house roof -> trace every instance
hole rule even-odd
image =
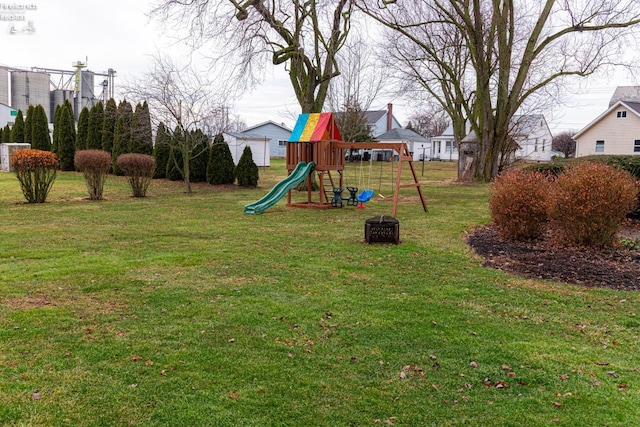
[[[364,111],[364,115],[366,119],[368,124],[374,124],[378,122],[388,111],[386,110],[379,110],[377,111]]]
[[[579,136],[594,126],[613,111],[621,106],[626,108],[640,118],[640,102],[634,102],[618,101],[612,105],[604,112],[591,122],[579,131],[572,137],[575,139],[579,137]]]
[[[640,86],[617,86],[609,102],[609,108],[615,104],[619,101],[636,102],[640,102]]]
[[[258,128],[266,125],[271,124],[289,132],[292,132],[292,129],[290,129],[282,123],[277,123],[271,120],[269,120],[264,122],[248,127],[241,132],[242,133],[249,132]]]
[[[402,141],[425,142],[429,142],[429,139],[425,138],[414,131],[410,129],[395,128],[376,137],[378,140],[385,141]]]

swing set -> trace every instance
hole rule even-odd
[[[345,187],[345,152],[349,150],[391,150],[397,154],[397,166],[393,196],[393,205],[392,216],[396,216],[400,189],[410,187],[416,188],[424,210],[426,213],[427,207],[413,163],[413,159],[406,143],[375,143],[343,142],[332,113],[300,114],[286,147],[286,159],[288,174],[291,175],[300,162],[314,163],[313,170],[306,178],[307,200],[300,202],[292,202],[292,188],[289,188],[287,196],[287,206],[320,209],[343,206],[343,200],[350,206],[364,207],[364,203],[370,201],[375,192],[369,188],[357,195],[359,188],[352,186],[346,187],[349,192],[349,197],[342,197]],[[404,164],[408,164],[412,174],[413,182],[401,183],[402,173]],[[317,173],[319,190],[317,198],[313,196],[312,183],[312,172]],[[372,160],[370,159],[368,187],[370,187]],[[363,170],[361,159],[361,179]],[[380,195],[381,182],[378,189]],[[335,171],[338,176],[332,175]]]

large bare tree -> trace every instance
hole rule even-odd
[[[330,81],[340,73],[336,56],[346,41],[351,25],[353,0],[157,0],[151,15],[178,30],[186,42],[191,42],[194,49],[206,48],[210,53],[209,57],[222,69],[226,77],[233,76],[235,85],[248,88],[260,80],[268,57],[274,65],[285,64],[295,95],[303,113],[321,112],[326,99]]]
[[[456,137],[460,138],[465,120],[469,121],[471,130],[477,135],[476,180],[488,181],[498,173],[504,153],[512,149],[513,116],[547,93],[555,94],[573,78],[588,76],[604,68],[622,63],[629,46],[635,46],[633,36],[640,21],[640,3],[635,0],[435,0],[378,0],[359,2],[359,7],[372,17],[396,32],[403,38],[419,48],[420,56],[409,56],[416,64],[415,76],[423,77],[420,83],[435,96],[452,117]],[[458,49],[458,56],[451,56]]]

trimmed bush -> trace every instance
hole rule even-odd
[[[257,186],[259,175],[259,171],[257,166],[253,160],[251,148],[245,145],[245,147],[234,172],[239,186],[246,187],[253,187]]]
[[[637,188],[634,179],[626,172],[601,163],[589,162],[581,162],[567,170],[560,176],[553,187],[552,195],[548,204],[548,212],[550,219],[560,232],[560,236],[570,243],[601,248],[612,245],[626,215],[633,210],[637,202]]]
[[[544,232],[547,222],[546,201],[552,184],[542,172],[515,170],[496,177],[491,191],[490,206],[492,218],[498,229],[499,233],[503,239],[516,241],[529,240],[540,238]]]
[[[563,173],[565,168],[564,163],[554,162],[550,163],[543,163],[531,165],[523,169],[526,171],[533,171],[538,172],[546,176],[547,179],[554,180],[561,174]]]
[[[190,132],[191,143],[193,147],[189,168],[190,174],[190,182],[207,182],[207,167],[209,159],[209,153],[210,149],[209,138],[200,129]]]
[[[66,100],[59,113],[59,119],[56,125],[58,129],[57,138],[57,149],[56,153],[59,157],[61,170],[66,171],[71,171],[75,170],[74,164],[75,146],[76,135],[75,126],[73,115],[73,110],[71,104]]]
[[[53,153],[47,151],[30,149],[16,151],[11,155],[10,160],[11,166],[15,171],[21,187],[24,196],[29,203],[44,203],[56,177],[57,168],[59,167],[59,162],[57,156]]]
[[[132,190],[133,197],[145,197],[147,189],[153,177],[155,169],[155,160],[153,156],[144,154],[134,153],[129,153],[118,156],[117,161],[117,166],[127,178]]]
[[[221,134],[215,137],[213,145],[211,147],[209,161],[207,167],[207,180],[210,184],[215,185],[233,184],[235,180],[234,172],[235,166],[228,144],[224,140]]]
[[[89,195],[90,200],[101,200],[103,193],[104,183],[112,164],[111,154],[102,150],[91,149],[87,150],[76,151],[74,158],[75,168],[84,174]]]
[[[162,121],[158,126],[155,141],[153,153],[156,160],[156,169],[154,173],[154,178],[166,178],[167,168],[167,163],[169,159],[170,146],[171,136]]]
[[[18,110],[11,132],[11,142],[16,143],[25,143],[25,125],[22,111]]]

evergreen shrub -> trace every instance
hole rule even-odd
[[[557,162],[550,163],[543,163],[531,165],[523,169],[526,171],[535,171],[541,173],[551,180],[555,180],[558,176],[564,172],[565,166],[563,163]]]
[[[166,178],[167,167],[167,163],[169,159],[170,145],[171,137],[163,123],[159,123],[157,130],[153,152],[156,162],[156,169],[154,173],[154,179]]]
[[[210,152],[209,138],[200,129],[190,132],[190,136],[193,145],[192,156],[190,160],[189,170],[190,172],[190,182],[203,182],[207,181],[207,167],[209,159],[209,150]]]
[[[546,200],[552,184],[543,173],[535,171],[514,170],[498,176],[495,180],[491,190],[490,205],[492,218],[502,238],[506,240],[519,241],[536,239],[541,237],[545,230],[547,223]]]
[[[53,153],[47,151],[30,149],[16,151],[11,155],[10,160],[11,166],[15,171],[21,187],[24,196],[29,203],[44,203],[55,180],[59,162],[57,156]]]
[[[228,145],[221,136],[217,136],[214,140],[214,144],[211,146],[209,161],[207,167],[207,180],[210,184],[215,185],[233,184],[235,180],[234,172],[235,166],[231,152]]]
[[[166,165],[166,178],[172,181],[178,181],[183,179],[181,168],[183,164],[183,158],[182,153],[179,147],[170,146],[169,150],[169,154]]]
[[[239,186],[246,187],[253,187],[257,186],[259,175],[259,171],[257,166],[253,160],[251,148],[245,145],[245,147],[234,172]]]
[[[612,245],[626,215],[633,210],[637,202],[637,188],[634,179],[625,171],[598,162],[580,162],[568,169],[561,175],[553,186],[551,196],[548,203],[548,214],[552,223],[559,232],[562,239],[569,243],[601,248]]]
[[[74,162],[76,169],[83,173],[89,194],[90,200],[101,200],[105,181],[112,164],[111,154],[103,150],[90,149],[86,150],[76,151],[74,157]]]
[[[154,174],[156,164],[153,156],[139,153],[128,153],[118,156],[117,161],[117,166],[126,177],[131,187],[132,191],[134,197],[146,197],[146,192]]]

